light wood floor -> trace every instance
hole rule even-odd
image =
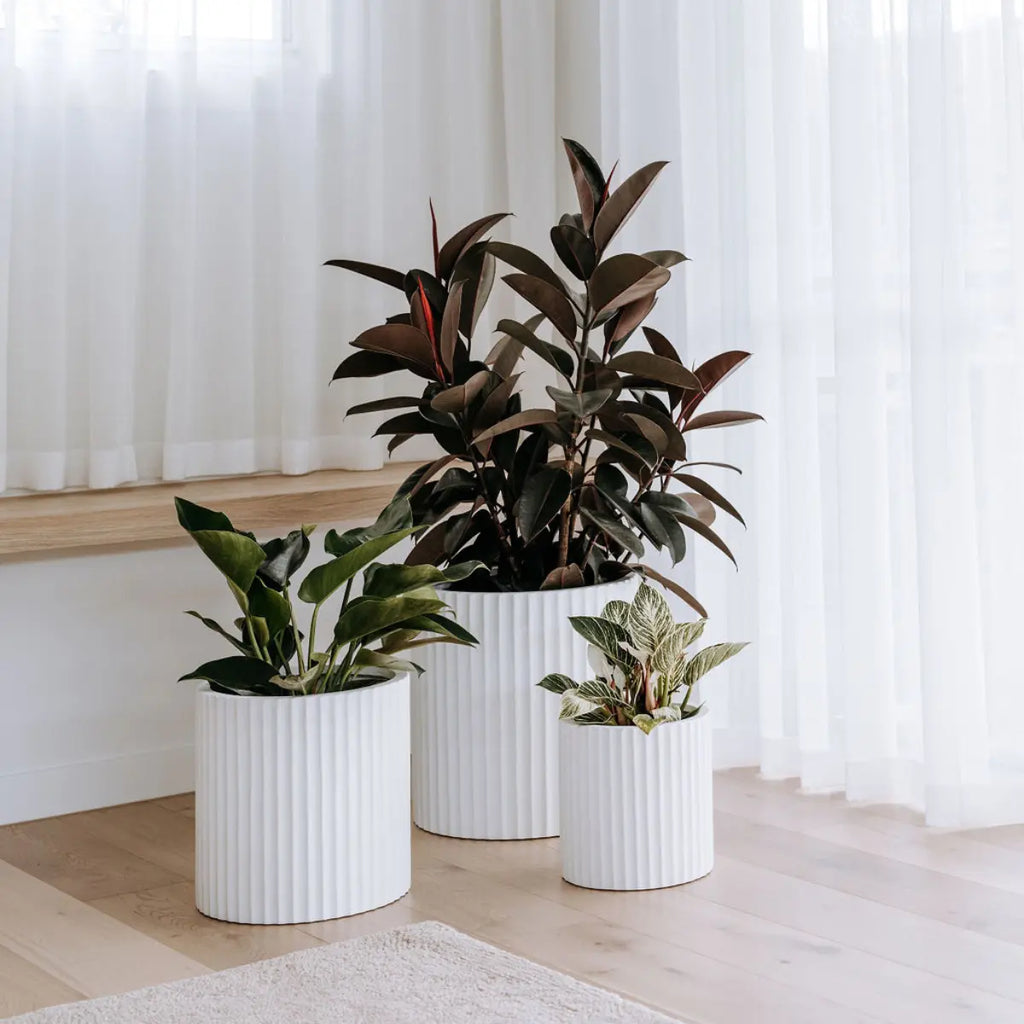
[[[559,878],[557,840],[498,843],[458,841],[415,832],[413,891],[397,904],[356,918],[298,927],[245,927],[205,920],[192,907],[192,798],[188,795],[0,828],[0,1017],[60,1002],[111,993],[224,968],[417,920],[436,919],[505,948],[695,1022],[722,1024],[790,1024],[1024,1022],[1024,825],[964,833],[925,830],[914,814],[890,808],[851,808],[837,798],[801,796],[789,783],[765,783],[744,769],[715,776],[717,867],[707,878],[677,889],[637,894],[598,893],[569,886]]]

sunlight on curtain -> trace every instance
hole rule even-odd
[[[405,267],[421,264],[430,252],[428,197],[432,196],[444,232],[491,210],[536,208],[505,230],[524,240],[549,216],[561,167],[557,160],[555,46],[563,13],[546,0],[449,0],[432,7],[415,0],[0,0],[0,368],[0,488],[104,487],[126,481],[273,470],[297,474],[321,467],[380,466],[385,451],[362,420],[344,422],[344,410],[356,400],[352,384],[328,386],[330,376],[357,331],[401,309],[402,299],[385,288],[320,266],[325,258],[345,255]],[[374,397],[381,385],[371,379],[359,386],[359,398]]]
[[[661,302],[657,312],[694,360],[727,347],[751,350],[756,358],[728,385],[727,406],[762,411],[767,423],[701,440],[699,454],[746,467],[738,481],[723,471],[722,487],[748,515],[749,531],[729,534],[741,566],[738,577],[713,549],[695,553],[696,586],[722,636],[755,640],[750,655],[731,664],[726,685],[709,683],[721,763],[758,763],[767,777],[797,776],[810,791],[844,789],[852,800],[905,802],[923,808],[934,825],[975,825],[1024,820],[1024,750],[1018,625],[1024,544],[1018,522],[1024,489],[1024,153],[1021,4],[986,0],[814,0],[740,4],[689,0],[641,5],[604,3],[602,62],[613,103],[605,107],[604,156],[630,165],[674,151],[670,179],[629,229],[660,245],[684,240],[686,284],[673,307]]]

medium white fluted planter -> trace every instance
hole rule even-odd
[[[250,924],[279,924],[309,922],[352,915],[393,902],[408,892],[411,880],[409,702],[409,679],[405,674],[388,681],[350,691],[306,696],[241,696],[217,694],[204,685],[196,693],[196,906],[202,913],[221,920]]]
[[[535,686],[549,672],[562,672],[574,678],[586,678],[587,646],[567,622],[570,615],[598,615],[610,599],[631,600],[637,586],[634,579],[629,580],[572,589],[506,593],[444,592],[458,622],[480,640],[477,648],[437,644],[416,652],[425,672],[412,682],[413,807],[415,824],[428,831],[454,837],[477,839],[527,839],[558,835],[558,697]]]
[[[596,889],[617,890],[655,889],[689,882],[710,872],[714,861],[712,802],[711,724],[706,706],[690,719],[658,725],[648,736],[634,726],[588,726],[562,721],[559,728],[561,807],[561,845],[563,877],[573,884]]]

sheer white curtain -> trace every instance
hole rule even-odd
[[[930,824],[964,826],[1024,820],[1024,707],[1020,647],[1024,480],[1024,123],[1022,118],[1024,11],[1019,0],[750,0],[602,4],[603,151],[628,165],[668,154],[676,161],[644,220],[630,226],[652,246],[684,241],[686,287],[674,306],[658,304],[664,327],[682,337],[693,360],[724,348],[750,349],[756,356],[731,385],[726,405],[762,410],[768,422],[701,440],[700,454],[748,467],[738,482],[723,472],[722,485],[749,514],[749,532],[733,531],[739,576],[705,547],[695,556],[696,586],[723,637],[755,641],[721,685],[709,682],[722,764],[758,763],[768,777],[798,776],[808,791],[843,789],[854,800],[905,802],[925,809]]]
[[[594,69],[569,77],[555,65],[555,50],[576,5],[541,0],[421,2],[417,0],[0,0],[0,488],[108,487],[127,481],[278,469],[295,474],[326,466],[379,466],[384,446],[366,439],[366,421],[343,421],[353,391],[327,382],[357,329],[398,309],[390,290],[319,266],[325,258],[343,255],[405,267],[423,260],[430,246],[428,195],[450,232],[485,212],[514,208],[522,213],[507,229],[517,240],[535,237],[547,225],[560,175],[555,113]],[[596,51],[597,25],[586,30]]]

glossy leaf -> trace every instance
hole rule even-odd
[[[763,420],[762,416],[752,412],[729,410],[723,410],[698,415],[686,421],[683,427],[683,431],[723,427],[741,423]]]
[[[572,306],[562,290],[539,278],[524,274],[510,274],[502,279],[515,291],[546,316],[559,333],[570,342],[574,340],[577,332],[577,322]]]
[[[558,275],[545,261],[530,250],[515,244],[491,240],[487,245],[487,250],[503,262],[523,273],[540,279],[564,292],[565,287]]]
[[[231,692],[239,693],[267,691],[279,674],[273,665],[256,658],[239,656],[230,656],[204,663],[190,673],[181,677],[179,681],[202,680],[215,684]]]
[[[481,217],[458,231],[441,247],[438,262],[441,279],[448,279],[452,272],[459,257],[471,246],[499,222],[508,217],[510,213],[498,213]]]
[[[611,517],[598,512],[592,509],[585,508],[581,510],[581,516],[595,525],[598,530],[638,557],[642,557],[644,549],[642,544],[633,531]]]
[[[193,539],[210,560],[235,587],[244,594],[250,588],[258,570],[265,560],[265,555],[261,546],[254,540],[240,533],[217,530],[198,530],[190,532]]]
[[[292,531],[284,538],[274,539],[261,545],[265,554],[265,560],[258,571],[258,576],[271,586],[280,589],[286,585],[294,573],[304,562],[310,550],[310,543],[308,537],[313,528],[305,527],[299,530]]]
[[[438,393],[430,402],[431,408],[438,412],[456,414],[465,411],[489,381],[491,375],[489,371],[484,370],[474,374],[463,384],[452,387]]]
[[[579,565],[571,564],[564,567],[558,567],[552,570],[545,578],[541,585],[540,590],[555,589],[568,589],[585,586],[585,580]]]
[[[571,383],[573,378],[574,364],[571,354],[537,337],[529,324],[534,323],[535,317],[525,324],[521,324],[514,320],[506,319],[499,321],[498,328],[524,347],[528,348],[554,368]]]
[[[592,304],[598,314],[624,306],[655,291],[671,279],[671,272],[638,255],[626,253],[614,256],[602,262],[595,271],[590,281],[590,295]]]
[[[595,243],[600,251],[606,248],[609,243],[633,213],[663,168],[667,165],[667,161],[657,161],[644,166],[628,177],[608,198],[602,206],[595,219],[593,233]]]
[[[450,374],[453,370],[455,349],[458,339],[460,320],[462,296],[464,283],[460,281],[452,286],[444,310],[440,333],[439,345],[442,362]]]
[[[408,368],[404,362],[388,354],[371,351],[358,351],[345,358],[335,371],[332,380],[355,378],[377,377]]]
[[[409,527],[395,532],[372,538],[329,562],[312,569],[303,581],[298,591],[298,597],[307,603],[318,604],[325,600],[340,587],[353,578],[358,572],[396,544],[416,531],[417,527]]]
[[[733,564],[737,565],[736,560],[732,553],[721,537],[699,518],[685,514],[677,514],[678,521],[688,527],[710,542],[727,556]]]
[[[447,606],[429,587],[397,596],[385,598],[361,597],[351,602],[340,615],[334,631],[335,643],[345,644],[386,631],[416,617],[439,611]]]
[[[540,425],[557,423],[557,416],[553,411],[546,409],[530,409],[516,414],[500,421],[474,437],[474,443],[479,444],[506,432]]]
[[[404,283],[405,275],[397,270],[373,264],[353,260],[335,259],[326,261],[324,265],[342,268],[404,291]]]
[[[583,146],[571,139],[562,139],[570,165],[579,203],[583,230],[589,232],[594,221],[596,206],[604,191],[605,178],[596,160]]]
[[[397,323],[376,326],[360,334],[352,343],[353,347],[373,352],[383,353],[405,362],[412,363],[424,369],[430,369],[434,361],[430,339],[418,328]]]
[[[674,473],[672,477],[685,484],[730,515],[742,524],[746,525],[742,516],[734,506],[710,484],[698,477],[684,473]]]
[[[358,404],[349,408],[346,416],[380,412],[401,408],[415,408],[419,406],[421,399],[413,396],[395,396]]]
[[[656,250],[643,253],[644,257],[661,266],[666,268],[670,268],[688,260],[686,256],[680,252],[673,250]]]
[[[552,227],[550,234],[552,244],[559,258],[568,270],[580,280],[588,280],[594,271],[597,261],[597,254],[592,241],[584,232],[572,225],[560,224]]]
[[[555,403],[557,407],[580,419],[591,416],[604,406],[614,394],[613,389],[599,389],[579,394],[547,386],[545,390]]]
[[[692,372],[680,363],[665,357],[642,351],[622,352],[609,361],[608,366],[618,372],[632,374],[642,378],[649,379],[680,388],[690,388],[699,387],[699,383]]]
[[[524,543],[530,543],[551,521],[559,512],[569,497],[572,483],[569,473],[562,469],[546,468],[536,473],[528,480],[518,501],[516,516]]]
[[[557,673],[552,673],[547,675],[537,683],[538,686],[551,692],[557,694],[561,694],[566,690],[574,687],[575,684],[571,678],[563,674]]]

